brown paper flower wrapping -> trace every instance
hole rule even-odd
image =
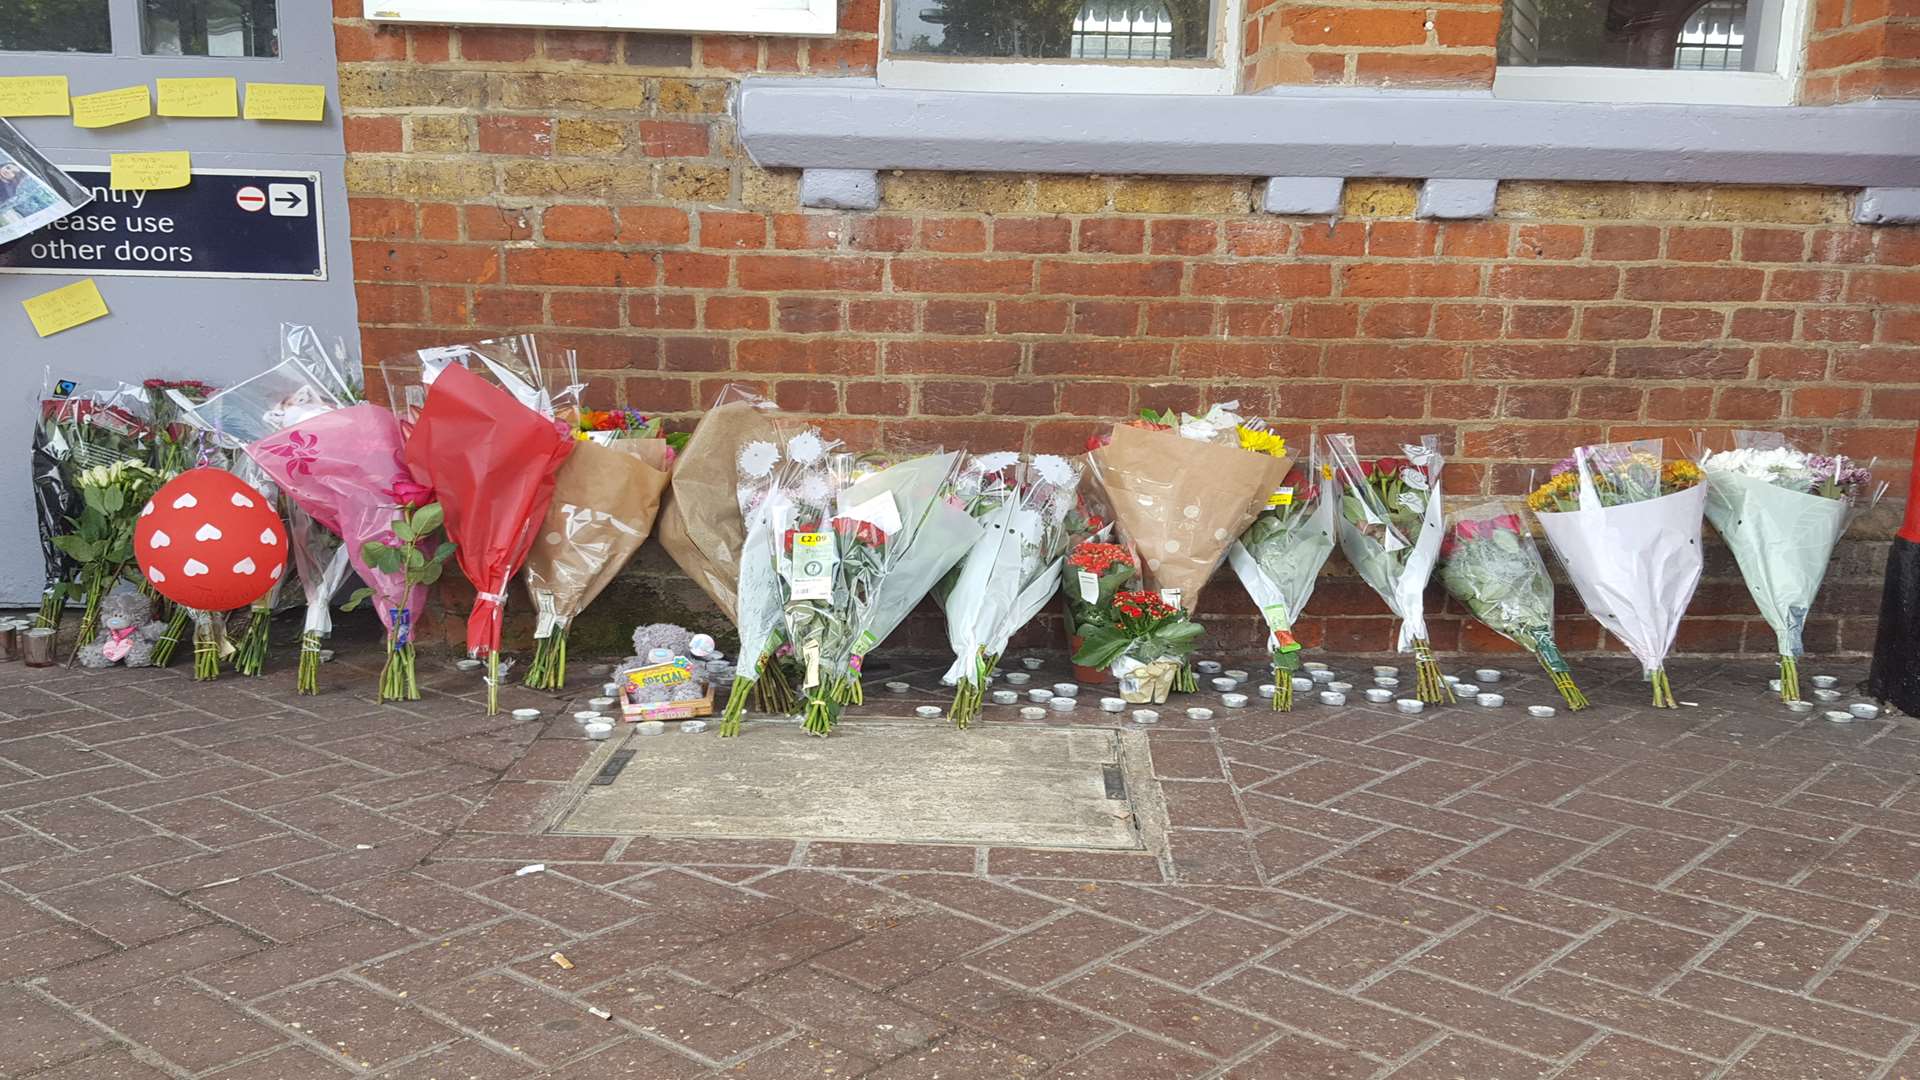
[[[737,622],[736,594],[739,577],[739,559],[745,536],[744,520],[737,502],[738,458],[741,447],[755,440],[777,441],[774,414],[743,401],[731,401],[707,412],[676,459],[667,498],[655,527],[662,546],[688,578],[694,581],[732,621]]]
[[[564,623],[586,608],[624,567],[652,530],[670,478],[664,439],[626,439],[603,445],[588,441],[579,441],[556,475],[553,499],[526,561],[527,588],[541,619],[540,637],[551,631],[554,618]]]
[[[1123,540],[1137,550],[1148,585],[1156,590],[1179,589],[1182,607],[1191,615],[1196,609],[1199,595],[1224,558],[1229,547],[1265,507],[1267,498],[1284,483],[1292,460],[1244,450],[1235,445],[1190,440],[1173,433],[1121,425],[1114,428],[1111,443],[1088,455]]]

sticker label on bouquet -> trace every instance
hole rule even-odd
[[[855,641],[853,650],[856,667],[860,657],[871,651],[878,643],[877,637],[870,631],[862,631]]]
[[[1164,588],[1159,591],[1160,599],[1170,606],[1178,608],[1182,605],[1183,590],[1179,588]]]
[[[682,656],[671,661],[641,668],[628,672],[627,679],[630,685],[637,688],[671,686],[690,681],[692,677],[690,661]]]
[[[1288,611],[1284,604],[1277,604],[1265,605],[1261,610],[1269,629],[1278,630],[1288,625]]]
[[[1294,487],[1282,487],[1274,491],[1267,499],[1267,506],[1271,508],[1276,507],[1290,506],[1294,500]]]
[[[1078,587],[1081,599],[1087,603],[1097,603],[1099,598],[1099,577],[1088,570],[1078,570],[1077,575]]]
[[[835,535],[829,531],[795,534],[791,567],[790,598],[797,600],[831,600],[834,574],[838,559]]]
[[[1544,666],[1551,672],[1558,674],[1566,673],[1570,670],[1563,657],[1552,640],[1544,635],[1536,635],[1536,640],[1538,655]]]

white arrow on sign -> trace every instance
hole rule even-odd
[[[243,210],[249,212],[256,212],[267,207],[267,195],[262,189],[256,186],[242,186],[235,194],[236,203]]]
[[[308,195],[304,186],[296,184],[268,184],[269,211],[272,216],[293,217],[309,217]]]

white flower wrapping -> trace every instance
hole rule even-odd
[[[1045,606],[1058,588],[1068,540],[1064,523],[1073,501],[1056,497],[1062,490],[1070,496],[1080,477],[1078,468],[1053,454],[1024,459],[1020,455],[1004,452],[977,457],[962,476],[985,477],[975,518],[984,531],[936,595],[946,612],[949,642],[957,658],[942,678],[947,685],[977,682],[983,660],[1002,656],[1012,636]]]

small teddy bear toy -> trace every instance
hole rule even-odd
[[[155,644],[167,631],[167,622],[152,619],[152,602],[134,587],[122,586],[114,589],[102,602],[99,632],[94,642],[82,646],[77,653],[78,663],[87,668],[102,668],[123,662],[130,667],[150,666]]]

